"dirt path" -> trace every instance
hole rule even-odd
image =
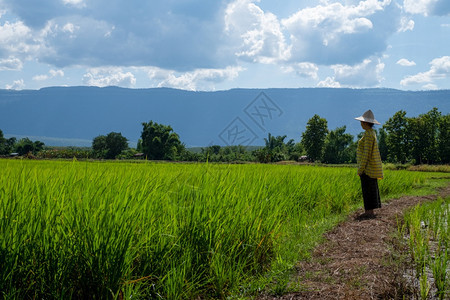
[[[280,297],[276,297],[265,295],[259,299],[396,299],[406,292],[403,278],[404,270],[404,265],[393,262],[394,256],[398,255],[399,251],[391,251],[395,246],[395,240],[392,234],[397,228],[397,221],[406,209],[419,203],[436,199],[436,195],[430,196],[407,196],[384,203],[382,208],[377,211],[377,219],[359,221],[354,218],[363,211],[357,212],[333,230],[325,235],[325,242],[314,251],[310,261],[302,262],[297,265],[297,275],[291,283],[299,292],[287,294]],[[450,196],[450,185],[445,188],[441,189],[439,193],[441,197]]]

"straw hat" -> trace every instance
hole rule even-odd
[[[373,112],[371,110],[367,110],[362,116],[355,118],[357,120],[375,124],[380,125],[380,123],[376,120],[375,120]]]

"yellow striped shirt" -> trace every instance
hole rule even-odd
[[[364,173],[370,177],[375,178],[382,179],[383,177],[382,164],[377,142],[376,134],[373,129],[367,129],[362,138],[358,142],[357,152],[358,174],[360,175]]]

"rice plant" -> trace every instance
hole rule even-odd
[[[287,266],[306,256],[325,230],[339,217],[362,203],[359,179],[354,169],[311,166],[194,164],[45,161],[0,160],[0,298],[17,299],[94,298],[109,299],[142,298],[185,299],[197,298],[226,298],[230,293],[242,289],[242,283],[265,274],[281,262]],[[379,183],[382,196],[404,193],[417,184],[423,184],[430,175],[425,173],[402,171],[386,171],[386,178]]]
[[[430,292],[430,285],[428,277],[433,276],[436,295],[439,299],[444,299],[449,295],[448,286],[448,272],[449,266],[448,245],[449,239],[448,230],[450,198],[440,199],[436,201],[416,206],[409,213],[405,215],[405,223],[408,230],[410,251],[416,268],[416,275],[420,283],[420,298],[427,299]]]

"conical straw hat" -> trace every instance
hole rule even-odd
[[[373,112],[371,110],[367,110],[362,116],[355,118],[357,120],[375,124],[380,125],[380,123],[376,120],[375,120]]]

